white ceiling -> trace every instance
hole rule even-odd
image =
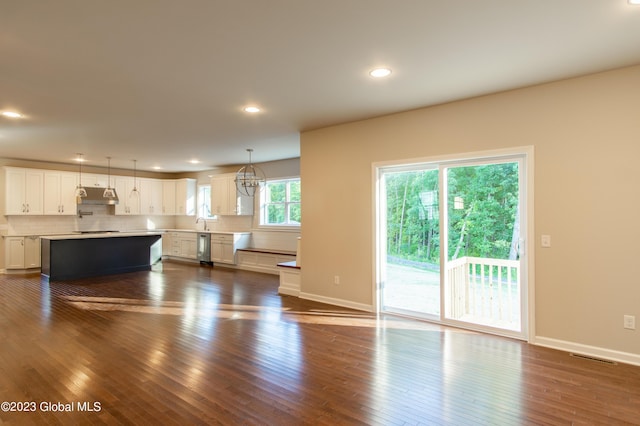
[[[106,165],[106,156],[113,156],[112,167],[131,168],[135,158],[141,170],[161,165],[163,171],[195,171],[248,161],[246,148],[254,148],[254,162],[299,157],[299,131],[326,126],[640,63],[640,6],[629,6],[626,0],[123,0],[98,1],[84,0],[0,0],[0,110],[17,110],[26,116],[18,121],[0,117],[0,157],[72,163],[75,153],[82,152],[91,165]],[[394,70],[386,80],[372,80],[367,71],[382,64]],[[255,103],[264,109],[260,114],[249,116],[241,108]],[[200,159],[200,165],[189,164],[190,159]]]

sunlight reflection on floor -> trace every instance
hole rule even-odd
[[[185,302],[173,301],[159,301],[121,298],[76,296],[67,296],[63,297],[66,302],[79,309],[91,311],[119,311],[159,315],[192,316],[209,318],[213,316],[218,318],[240,320],[262,320],[295,322],[300,323],[342,326],[373,327],[389,329],[399,329],[443,331],[441,326],[425,322],[385,316],[379,317],[371,313],[337,309],[327,310],[293,311],[288,308],[282,308],[245,305],[205,303],[198,303],[194,306]],[[465,330],[454,330],[463,333],[473,333]]]

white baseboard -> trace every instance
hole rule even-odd
[[[303,292],[300,292],[299,298],[315,301],[328,304],[338,306],[349,308],[362,311],[370,312],[374,312],[374,307],[371,305],[356,303],[350,301],[322,296],[317,295]]]
[[[640,355],[626,352],[617,351],[609,349],[587,345],[545,337],[536,336],[535,340],[531,342],[531,344],[583,355],[598,358],[605,359],[622,363],[640,366]]]

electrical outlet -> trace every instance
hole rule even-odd
[[[635,325],[635,316],[629,315],[624,315],[624,328],[626,329],[635,330],[636,326]]]
[[[340,277],[337,275],[335,275],[334,278],[334,283],[335,285],[339,285],[340,283]]]
[[[549,235],[542,235],[541,238],[541,246],[545,248],[547,248],[551,247],[551,236]]]

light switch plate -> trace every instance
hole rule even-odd
[[[635,322],[635,316],[631,315],[624,315],[624,328],[626,329],[635,330],[636,327]]]

